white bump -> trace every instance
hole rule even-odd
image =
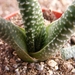
[[[20,3],[19,1],[20,6],[21,5],[24,5],[26,3],[24,2]]]
[[[68,10],[71,14],[72,11],[69,9]]]
[[[37,22],[33,20],[30,22],[34,24]]]
[[[34,2],[33,4],[32,2],[32,6],[35,6]]]
[[[73,25],[75,25],[75,21],[73,21]]]
[[[32,9],[33,8],[29,7],[28,10]]]
[[[34,10],[35,11],[34,9],[32,12],[32,14],[35,14]],[[34,19],[34,16],[33,17]]]
[[[66,31],[68,30],[64,27],[63,29]]]
[[[28,12],[27,13],[31,10],[27,10],[24,12]]]
[[[25,20],[29,19],[27,18],[29,17],[25,17]]]
[[[30,24],[28,21],[27,25],[29,26]],[[27,29],[27,26],[26,27]]]
[[[71,25],[73,24],[69,21],[67,22]]]
[[[73,24],[69,21],[67,20],[69,19],[64,19],[71,25]]]
[[[15,33],[18,31],[14,30]]]
[[[23,24],[27,23],[25,22],[27,21],[23,20]]]
[[[25,11],[25,8],[20,8],[21,11]]]
[[[69,27],[68,30],[72,33],[74,33]]]
[[[57,41],[62,42],[63,42],[63,41],[57,38]]]
[[[35,32],[34,28],[32,31],[33,32]]]
[[[64,24],[66,24],[64,20],[63,23]]]
[[[69,38],[71,36],[66,35],[66,38]]]
[[[24,16],[24,13],[21,13],[22,16]]]
[[[29,5],[31,3],[27,1],[26,4]]]
[[[70,14],[71,17],[73,17],[73,14]]]
[[[33,40],[35,36],[33,35],[35,34],[32,34],[32,38]]]
[[[58,46],[56,42],[55,44],[56,48]]]
[[[38,16],[37,15],[33,17],[35,17],[37,20]]]
[[[54,46],[54,43],[52,43],[52,46]]]
[[[26,24],[25,27],[26,28],[27,28]]]
[[[61,33],[61,36],[66,36],[66,35]]]
[[[9,30],[10,28],[10,26],[8,25]]]
[[[29,18],[32,18],[32,16],[29,16]]]

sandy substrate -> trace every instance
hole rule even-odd
[[[0,41],[0,75],[75,75],[75,59],[71,59],[67,60],[68,61],[62,59],[60,55],[60,53],[59,53],[55,56],[54,56],[48,60],[43,62],[36,63],[32,63],[24,62],[18,57],[14,49],[12,48],[6,43],[1,40]],[[71,0],[66,1],[68,0],[39,0],[40,4],[42,8],[49,8],[53,10],[56,10],[60,12],[64,12],[69,4],[73,1]],[[0,16],[4,17],[5,16],[13,12],[18,10],[17,4],[16,0],[5,0],[7,1],[3,0],[0,0]]]

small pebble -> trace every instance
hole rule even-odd
[[[27,66],[24,66],[23,69],[23,71],[26,71],[27,70]]]
[[[67,62],[63,64],[64,71],[65,70],[66,70],[70,71],[74,68],[71,64],[70,62]]]
[[[28,68],[34,68],[35,64],[34,63],[30,63],[26,66],[28,66]]]
[[[15,69],[16,75],[20,75],[20,72],[18,68],[16,70]]]
[[[53,68],[56,70],[58,70],[59,69],[57,65]]]
[[[44,64],[39,65],[41,64],[36,64],[36,69],[42,71],[44,68]]]
[[[10,60],[10,64],[11,63],[15,64],[16,62],[12,57]]]
[[[51,70],[49,70],[48,73],[48,75],[53,75],[53,71]]]
[[[71,69],[73,70],[70,72],[75,73],[75,69]]]
[[[48,66],[53,67],[55,67],[57,64],[58,63],[53,60],[50,60],[47,62]]]
[[[17,64],[13,64],[13,67],[16,68],[19,66]]]
[[[9,67],[7,66],[5,66],[5,70],[8,71],[9,71]]]
[[[3,43],[0,39],[0,45],[4,44]]]
[[[7,59],[5,56],[5,62],[8,63],[9,63],[8,57]]]

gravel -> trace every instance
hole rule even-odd
[[[75,75],[75,59],[63,60],[61,57],[60,53],[57,54],[46,61],[42,62],[34,63],[30,63],[22,61],[17,55],[14,49],[9,46],[8,44],[1,40],[0,41],[0,75]],[[64,12],[67,7],[72,1],[73,0],[67,0],[69,1],[63,0],[39,0],[40,3],[42,8],[44,8],[42,7],[48,8],[62,12]],[[17,4],[16,0],[13,0],[13,2],[12,4],[12,0],[6,0],[8,1],[2,0],[0,0],[0,15],[3,17],[13,12],[18,10]],[[18,25],[18,22],[17,23]]]

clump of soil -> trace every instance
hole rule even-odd
[[[53,56],[49,59],[43,62],[34,63],[30,63],[22,61],[17,55],[14,49],[9,46],[8,44],[1,40],[0,41],[0,75],[75,75],[75,59],[63,60],[61,57],[61,55],[59,51],[55,56]],[[17,16],[11,18],[10,21],[17,25],[22,27],[23,25],[20,14],[15,15]],[[50,16],[46,15],[44,17],[46,16],[47,18]],[[51,13],[53,16],[54,14]],[[54,21],[55,16],[53,19]],[[49,15],[50,13],[50,12],[48,13]],[[52,19],[51,20],[52,22]]]
[[[44,19],[45,19],[50,22],[54,21],[55,19],[56,21],[56,16],[54,15],[50,9],[43,9],[42,12],[43,10],[43,15]]]

